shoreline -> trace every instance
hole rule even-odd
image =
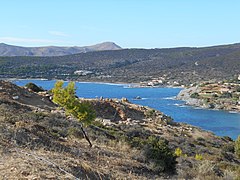
[[[114,81],[116,82],[108,81],[81,81],[71,80],[57,79],[37,78],[0,78],[0,80],[10,81],[11,82],[19,80],[37,80],[46,81],[57,80],[55,81],[61,80],[65,82],[74,81],[72,82],[85,83],[90,83],[101,84],[116,85],[123,86],[127,86],[127,88],[173,88],[182,89],[186,88],[182,86],[169,85],[169,84],[153,86],[142,85],[141,82],[130,82]]]
[[[9,81],[11,82],[14,81],[30,80],[28,81],[33,80],[48,81],[61,81],[61,80],[65,82],[70,82],[71,80],[54,79],[38,78],[25,78],[27,79],[21,78],[1,78],[0,80]],[[72,82],[83,83],[89,83],[102,84],[117,85],[138,85],[138,83],[134,83],[118,82],[112,82],[96,81],[74,81]]]
[[[74,81],[72,82],[83,83],[87,83],[102,84],[113,85],[126,86],[127,84],[128,88],[174,88],[183,89],[183,87],[179,86],[166,85],[152,86],[142,86],[141,83],[133,83],[121,82],[115,81],[117,82],[98,81]],[[25,78],[27,79],[21,78],[1,78],[0,80],[10,81],[11,82],[21,80],[19,81],[26,80],[32,80],[49,81],[54,80],[56,81],[61,80],[65,82],[68,82],[72,80],[55,79],[38,78]]]
[[[188,104],[186,103],[188,101],[182,100],[182,101],[186,102],[184,104],[186,106],[192,107],[194,109],[208,110],[213,111],[219,111],[226,112],[232,114],[240,114],[240,111],[228,110],[221,109],[215,108],[208,108],[204,106],[200,106]],[[175,99],[177,100],[181,100],[182,99]]]

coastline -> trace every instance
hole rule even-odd
[[[19,80],[37,80],[46,81],[57,80],[55,81],[61,80],[65,82],[73,81],[74,82],[83,83],[87,83],[104,84],[113,85],[128,86],[128,88],[175,88],[182,89],[185,87],[181,86],[171,85],[167,84],[152,86],[144,85],[140,82],[131,82],[115,81],[116,82],[108,81],[93,81],[95,80],[89,81],[88,80],[82,81],[73,80],[67,79],[57,79],[53,78],[49,79],[45,78],[0,78],[0,80],[10,81],[11,82]]]
[[[0,78],[0,80],[8,81],[12,82],[10,81],[23,80],[44,80],[42,81],[47,80],[48,80],[50,79],[42,78],[25,78],[27,79],[21,78]]]
[[[82,83],[90,83],[101,84],[116,85],[122,86],[127,85],[131,86],[132,85],[136,86],[140,85],[137,83],[133,83],[119,82],[112,82],[96,81],[75,81],[73,82]],[[8,81],[11,82],[21,80],[19,81],[26,80],[30,80],[28,81],[34,80],[49,81],[55,80],[56,81],[61,80],[65,82],[68,82],[72,80],[55,79],[38,78],[1,78],[0,80]]]
[[[100,84],[115,85],[124,86],[128,86],[128,88],[174,88],[183,89],[183,87],[181,86],[165,85],[151,86],[141,85],[141,83],[130,83],[119,81],[113,82],[109,81],[78,81],[74,80],[74,82],[81,83],[89,83]],[[38,78],[1,78],[0,80],[10,81],[11,82],[21,80],[37,80],[46,81],[57,80],[55,81],[61,80],[65,82],[68,82],[72,80],[55,79]]]

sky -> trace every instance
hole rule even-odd
[[[14,45],[25,46],[46,46],[50,45],[63,46],[80,46],[91,45],[107,41],[114,42],[124,48],[161,48],[189,46],[194,47],[211,46],[216,45],[236,43],[240,43],[240,0],[0,0],[0,42]]]

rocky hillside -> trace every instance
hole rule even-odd
[[[211,133],[186,124],[176,123],[169,117],[160,112],[150,108],[132,104],[126,99],[119,100],[115,99],[80,99],[80,101],[89,101],[96,111],[96,120],[89,126],[85,128],[93,145],[91,149],[87,142],[83,137],[81,130],[81,124],[70,116],[66,116],[65,111],[57,107],[50,101],[48,93],[42,92],[38,94],[4,81],[0,81],[0,175],[1,179],[12,179],[16,178],[37,179],[167,179],[191,179],[195,178],[200,179],[233,179],[240,175],[240,160],[234,155],[234,142],[228,137],[218,137]]]
[[[0,56],[58,56],[74,54],[81,53],[85,53],[90,51],[94,51],[113,50],[117,50],[121,49],[121,47],[112,42],[105,42],[103,43],[102,43],[90,46],[79,47],[75,46],[73,47],[60,47],[56,46],[36,47],[23,47],[10,45],[2,43],[0,43]]]
[[[81,81],[96,81],[119,82],[131,82],[150,81],[156,78],[161,80],[161,85],[188,85],[192,83],[197,83],[206,80],[210,80],[214,79],[219,80],[230,79],[236,77],[240,74],[240,44],[231,44],[233,45],[228,45],[200,48],[180,48],[158,49],[125,49],[114,51],[103,51],[83,53],[73,55],[54,57],[0,57],[0,78],[46,78],[69,79]],[[86,71],[89,73],[75,73],[80,71]]]

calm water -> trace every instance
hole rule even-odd
[[[78,97],[93,98],[102,96],[108,98],[120,98],[124,97],[128,98],[131,102],[142,105],[151,107],[157,109],[170,116],[173,117],[176,122],[183,122],[191,124],[197,126],[204,128],[203,129],[211,131],[220,136],[230,136],[235,140],[240,133],[240,113],[231,113],[223,111],[211,110],[197,109],[189,106],[185,106],[183,101],[175,100],[174,101],[174,97],[178,94],[181,89],[179,88],[130,88],[126,85],[122,85],[91,83],[76,83],[77,89],[77,93]],[[56,81],[30,80],[17,80],[19,81],[14,81],[16,84],[22,86],[29,82],[32,82],[48,90],[51,89]],[[134,100],[135,96],[139,96],[143,99],[139,100]]]

